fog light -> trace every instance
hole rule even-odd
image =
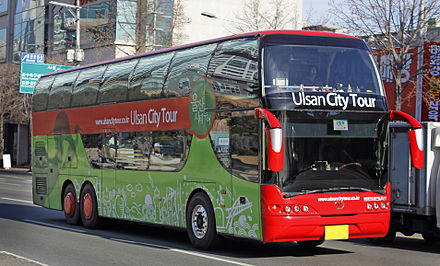
[[[367,209],[370,210],[371,210],[373,206],[371,205],[373,204],[367,203]]]
[[[381,205],[382,210],[383,209],[387,209],[387,207],[386,203],[382,202]]]
[[[377,209],[379,208],[379,204],[378,203],[374,203],[374,208]]]
[[[306,204],[304,207],[303,205],[303,210],[304,212],[308,212],[309,210],[309,208]]]
[[[289,213],[291,212],[291,207],[290,206],[286,206],[285,209],[286,212]]]
[[[300,207],[296,205],[294,208],[295,213],[296,212],[299,212],[300,211]]]

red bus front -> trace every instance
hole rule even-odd
[[[263,237],[263,242],[308,241],[319,241],[329,239],[341,239],[384,236],[388,231],[390,215],[390,187],[387,167],[388,137],[388,122],[395,117],[389,113],[383,88],[374,61],[368,48],[363,41],[353,38],[317,37],[298,38],[274,35],[264,37],[261,42],[262,56],[261,60],[263,108],[256,109],[256,117],[265,120],[266,130],[261,130],[264,146],[261,186]]]

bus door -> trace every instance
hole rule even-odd
[[[232,184],[232,205],[228,217],[228,221],[230,228],[236,236],[261,239],[261,212],[260,201],[259,148],[259,121],[255,118],[254,111],[233,111],[230,125],[230,146],[231,162]]]
[[[106,194],[109,198],[105,199],[111,201],[115,199],[111,198],[114,194],[115,186],[116,157],[117,147],[117,137],[116,133],[104,133],[101,151],[101,195],[103,195],[103,200]],[[107,216],[115,216],[115,214],[111,212],[112,213],[107,213]],[[113,197],[118,197],[116,195]]]

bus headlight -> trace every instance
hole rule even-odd
[[[285,209],[286,212],[289,213],[291,212],[291,207],[290,206],[286,206]]]
[[[309,208],[306,204],[304,207],[303,205],[303,210],[304,212],[308,212],[309,210]]]
[[[300,207],[296,205],[294,208],[295,213],[296,212],[299,212],[300,211]]]

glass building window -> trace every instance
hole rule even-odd
[[[8,0],[0,0],[0,13],[7,12],[8,10]]]
[[[115,33],[115,5],[113,1],[108,1],[81,7],[80,11],[81,27],[80,31],[81,41],[81,47],[84,48],[93,47],[109,43],[114,40]],[[54,14],[54,25],[53,48],[55,50],[59,50],[75,48],[76,44],[76,22],[73,16],[70,12],[65,11],[65,12]]]
[[[0,30],[0,62],[2,62],[6,61],[7,41],[7,29],[5,28],[1,29]]]
[[[13,34],[14,38],[13,43],[14,43],[13,50],[13,62],[20,62],[21,58],[21,52],[44,53],[44,22],[45,16],[44,1],[40,0],[35,1],[25,0],[18,0],[14,17],[14,30]]]

